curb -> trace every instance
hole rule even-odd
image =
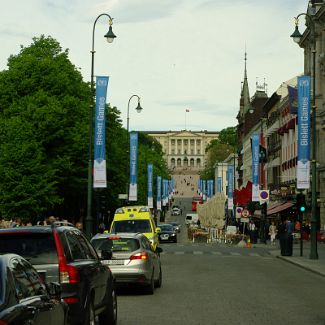
[[[325,277],[325,273],[320,272],[312,268],[302,264],[294,260],[280,256],[277,255],[276,258],[281,259],[281,260],[286,262],[297,266],[303,269],[311,272],[320,276]]]

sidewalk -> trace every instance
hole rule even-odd
[[[313,260],[309,258],[310,254],[310,242],[303,241],[303,256],[300,256],[300,243],[294,243],[293,248],[293,256],[281,256],[280,250],[276,245],[274,249],[269,249],[270,247],[269,245],[265,246],[264,244],[264,248],[269,250],[270,254],[286,262],[290,263],[319,275],[325,277],[325,243],[317,243],[318,260]],[[263,247],[263,244],[254,245],[254,246]]]

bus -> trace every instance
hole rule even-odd
[[[203,204],[203,198],[200,196],[193,196],[192,201],[192,211],[197,211],[197,204]]]

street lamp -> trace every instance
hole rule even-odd
[[[89,123],[89,134],[88,157],[88,179],[87,202],[87,213],[85,221],[85,231],[86,235],[90,238],[92,234],[93,227],[92,212],[92,171],[93,173],[92,166],[92,152],[93,130],[93,122],[94,100],[95,95],[94,92],[94,56],[95,52],[94,47],[94,41],[95,27],[98,20],[101,16],[107,16],[109,19],[109,30],[104,36],[110,44],[111,44],[116,36],[114,34],[112,30],[113,19],[109,14],[103,13],[98,16],[95,21],[93,26],[92,39],[91,62],[91,100],[89,112],[90,112]]]
[[[126,141],[127,145],[127,151],[126,149],[127,154],[126,165],[126,173],[127,179],[126,186],[127,202],[129,198],[129,183],[128,179],[129,171],[129,111],[131,99],[134,97],[137,97],[138,101],[137,107],[135,108],[138,113],[141,113],[142,109],[143,109],[140,104],[140,98],[139,96],[135,94],[130,97],[128,101],[127,116],[127,137]]]
[[[311,32],[310,39],[312,46],[311,53],[312,51],[312,60],[313,64],[312,75],[312,92],[313,94],[312,99],[311,116],[312,138],[312,161],[311,159],[312,167],[312,202],[311,231],[310,230],[311,238],[311,242],[310,259],[318,259],[317,244],[317,228],[318,224],[317,209],[316,184],[316,93],[316,88],[315,84],[316,80],[315,74],[316,68],[316,49],[315,28],[315,24],[311,16],[307,13],[300,13],[295,19],[295,30],[291,36],[295,42],[299,44],[301,40],[302,36],[299,31],[298,26],[300,16],[304,15],[309,23]]]

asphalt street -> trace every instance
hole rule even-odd
[[[129,289],[120,290],[118,298],[119,316],[118,324],[122,325],[153,324],[157,325],[168,324],[192,325],[235,324],[325,324],[325,303],[324,299],[325,283],[325,278],[289,263],[285,263],[269,251],[269,247],[257,247],[250,249],[220,244],[192,243],[187,238],[185,226],[184,225],[177,244],[162,244],[163,252],[161,256],[163,271],[163,282],[162,287],[155,290],[154,296],[146,295],[141,290]],[[184,216],[178,217],[181,222]]]

